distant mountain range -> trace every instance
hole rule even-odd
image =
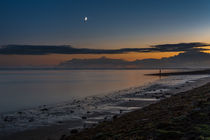
[[[67,61],[63,62],[57,66],[60,68],[64,68],[83,69],[114,69],[133,68],[210,68],[210,54],[197,51],[189,51],[187,52],[181,53],[178,55],[171,57],[159,59],[147,59],[131,61],[126,61],[122,59],[111,59],[106,57],[102,57],[97,59],[74,59]]]

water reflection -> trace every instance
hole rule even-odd
[[[0,112],[11,111],[46,104],[50,104],[57,103],[70,100],[73,98],[77,98],[95,95],[105,94],[110,92],[135,86],[140,86],[159,79],[159,77],[151,76],[145,76],[144,74],[157,72],[157,70],[69,70],[61,71],[62,70],[53,71],[39,70],[35,71],[31,70],[29,71],[0,71],[0,90],[1,88],[0,97]]]

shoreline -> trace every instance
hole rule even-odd
[[[114,115],[115,116],[120,116],[136,110],[138,110],[147,106],[155,103],[161,99],[169,98],[169,97],[174,95],[180,92],[184,92],[193,89],[191,88],[196,88],[210,82],[210,78],[209,77],[205,77],[205,78],[198,79],[194,81],[184,81],[184,84],[183,84],[176,86],[171,86],[169,90],[165,90],[169,87],[159,84],[154,84],[147,87],[148,89],[137,88],[132,91],[133,93],[128,92],[128,94],[124,94],[122,95],[125,100],[122,102],[119,101],[115,106],[113,106],[106,108],[108,106],[105,106],[106,110],[110,110],[114,111],[110,114],[110,112],[106,111],[105,111],[100,114],[99,112],[87,113],[86,111],[86,115],[82,118],[71,121],[61,121],[56,124],[55,124],[48,126],[44,126],[33,129],[15,133],[11,135],[5,136],[1,136],[6,140],[10,140],[10,139],[14,140],[35,139],[43,140],[48,139],[56,140],[61,138],[62,135],[70,135],[71,130],[76,130],[75,132],[83,130],[99,124],[104,121],[111,121]],[[71,129],[71,126],[78,125],[82,125],[84,126],[78,128],[72,127]],[[147,99],[146,101],[144,100]],[[111,115],[106,115],[109,114]],[[85,124],[86,126],[83,125]]]
[[[103,122],[93,128],[86,129],[80,133],[69,136],[65,136],[63,140],[69,140],[96,139],[134,139],[145,140],[149,139],[162,140],[193,140],[191,139],[200,140],[206,140],[210,139],[210,90],[210,81],[208,83],[202,86],[183,92],[181,92],[169,98],[164,99],[159,102],[150,105],[142,109],[137,110],[123,115],[115,118],[111,121],[107,122]]]

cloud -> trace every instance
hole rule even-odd
[[[97,49],[79,48],[75,48],[68,45],[62,45],[58,46],[54,45],[8,45],[0,47],[0,54],[9,55],[37,55],[56,54],[118,54],[132,52],[175,52],[186,51],[184,52],[191,51],[195,51],[208,50],[200,47],[209,46],[209,44],[197,42],[192,42],[194,43],[188,43],[170,44],[166,44],[156,45],[146,48],[132,48],[112,49]]]
[[[166,58],[158,59],[147,59],[131,61],[126,61],[122,59],[113,59],[105,57],[103,57],[95,59],[74,59],[62,62],[57,66],[61,68],[80,69],[116,69],[121,68],[119,69],[130,68],[209,68],[210,66],[210,54],[208,53],[199,52],[195,51],[188,51],[190,52],[186,52],[178,54],[178,55]]]
[[[49,45],[8,45],[6,46],[2,46],[0,49],[0,54],[11,55],[15,55],[13,54],[20,55],[37,55],[56,54],[116,54],[128,52],[142,51],[145,50],[140,48],[134,49],[136,48],[117,49],[113,50],[105,49],[97,49],[79,48],[74,48],[70,46],[66,45],[57,46]]]
[[[207,50],[209,49],[199,48],[201,47],[210,46],[210,45],[206,43],[194,42],[192,43],[186,43],[170,44],[164,44],[151,46],[152,48],[151,50],[155,51],[164,52],[172,52],[187,51],[196,51]]]

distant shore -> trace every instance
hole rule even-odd
[[[168,76],[183,75],[197,75],[210,74],[210,69],[198,70],[183,71],[173,72],[161,72],[161,68],[159,73],[147,74],[145,75],[158,76]]]

